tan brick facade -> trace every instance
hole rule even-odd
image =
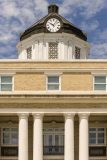
[[[13,101],[14,102],[8,103],[4,102],[6,103],[1,102],[0,105],[0,109],[23,109],[34,109],[34,113],[37,109],[42,109],[43,112],[46,109],[99,109],[101,108],[106,109],[107,107],[107,103],[104,102],[100,103],[87,103],[83,102],[79,103],[67,103],[58,103],[54,100],[63,100],[66,96],[61,98],[59,97],[47,98],[47,102],[42,103],[42,98],[39,97],[40,103],[34,102],[32,102],[33,98],[24,96],[25,100],[30,99],[28,104],[26,101],[22,102],[24,103],[18,102],[18,103],[14,101],[15,100],[20,99],[18,100],[23,100],[23,92],[21,97],[13,98],[12,96],[7,98],[6,100],[12,99]],[[51,62],[53,63],[47,62],[11,62],[13,63],[7,62],[9,63],[5,62],[4,63],[0,62],[0,65],[1,69],[6,68],[15,69],[23,68],[21,69],[28,68],[33,68],[37,69],[38,68],[42,69],[49,68],[47,69],[53,68],[57,68],[55,69],[62,68],[82,68],[86,69],[91,68],[100,68],[107,68],[107,62],[102,63],[100,62],[94,63],[96,62],[86,62],[88,63],[82,62],[57,62],[59,63]],[[46,91],[46,74],[44,74],[45,70],[40,72],[35,71],[31,72],[26,70],[26,72],[24,71],[13,71],[17,73],[15,74],[14,75],[14,91]],[[64,73],[62,74],[61,75],[61,91],[93,91],[93,76],[90,71],[84,71],[79,72],[75,71],[70,71],[68,72],[60,71]],[[31,112],[30,114],[28,126],[28,158],[29,160],[33,160],[33,117],[31,117]],[[75,160],[79,160],[79,119],[76,114],[77,121],[76,119],[74,122],[74,154]],[[55,115],[52,118],[53,121],[57,120],[54,118],[58,117],[60,122],[60,118]],[[55,101],[53,103],[49,102],[51,100]],[[0,123],[2,123],[1,116],[0,118]],[[11,113],[7,115],[11,117]],[[63,118],[63,122],[60,123],[64,123],[64,117],[61,118]],[[106,148],[106,156],[107,154],[107,146]],[[8,120],[4,122],[7,124]],[[90,97],[91,100],[94,97]],[[98,100],[97,96],[95,100]],[[0,150],[0,156],[1,154],[1,148]],[[107,138],[106,139],[106,145],[107,143]],[[0,140],[0,145],[1,143],[1,138]],[[74,98],[76,99],[75,95]],[[16,112],[15,115],[13,116],[16,116]],[[81,101],[81,96],[80,99]],[[89,98],[84,98],[87,99]],[[18,120],[17,123],[18,125]],[[0,133],[1,135],[1,130]],[[61,115],[62,116],[62,112]],[[106,136],[107,137],[107,133]]]
[[[61,75],[61,90],[64,91],[92,91],[93,89],[93,75],[90,74],[92,73],[63,73],[65,74]]]
[[[14,91],[46,91],[46,75],[43,73],[16,73],[14,76]],[[61,91],[92,91],[93,89],[93,75],[90,74],[92,73],[63,73],[61,76]]]
[[[39,69],[46,68],[57,68],[55,69],[62,68],[72,68],[70,69],[77,68],[86,68],[84,69],[91,68],[96,68],[98,69],[105,68],[107,67],[107,63],[105,62],[101,63],[101,62],[94,63],[96,62],[77,62],[79,63],[73,62],[57,62],[59,63],[51,62],[53,63],[47,62],[25,62],[19,62],[13,63],[15,62],[10,63],[4,62],[5,63],[0,62],[0,65],[1,69],[4,68],[15,68],[17,69],[22,67],[23,69],[26,68],[41,68]],[[61,91],[93,91],[93,76],[90,71],[83,72],[79,72],[76,71],[72,72],[63,72],[63,74],[61,76]],[[29,72],[16,72],[16,74],[14,76],[14,91],[46,91],[46,75],[43,73],[46,71],[42,72],[32,72],[34,73],[27,71]]]
[[[42,73],[16,73],[16,75],[14,77],[14,90],[17,91],[42,91],[46,90],[46,75],[45,75]]]

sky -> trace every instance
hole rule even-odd
[[[24,32],[24,31],[43,17],[48,14],[48,10],[47,8],[52,2],[56,3],[59,7],[59,14],[68,20],[83,31],[83,32],[87,32],[87,39],[89,43],[90,43],[92,47],[90,50],[90,54],[89,59],[107,59],[107,0],[0,0],[0,59],[18,59],[16,45],[19,41],[20,32]]]

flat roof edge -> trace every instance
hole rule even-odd
[[[81,59],[76,60],[78,59],[74,60],[34,60],[36,59],[32,60],[26,60],[12,59],[0,59],[0,63],[7,62],[7,63],[11,62],[15,63],[13,62],[18,63],[22,63],[20,62],[25,63],[35,63],[33,62],[37,63],[35,62],[40,63],[72,63],[70,62],[75,63],[79,63],[82,62],[80,63],[84,62],[85,63],[90,62],[94,62],[98,63],[99,62],[103,62],[101,63],[107,62],[107,59],[83,59],[79,60]]]

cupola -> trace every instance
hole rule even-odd
[[[87,41],[87,34],[77,27],[60,15],[58,13],[59,7],[54,3],[52,3],[52,4],[48,6],[48,14],[41,19],[23,32],[20,33],[20,41],[17,45],[16,47],[17,47],[19,59],[26,59],[45,60],[61,60],[80,59],[87,59],[89,54],[89,51],[91,47],[89,43]]]
[[[59,7],[54,3],[52,3],[52,4],[48,6],[48,14],[53,13],[51,12],[58,13]]]

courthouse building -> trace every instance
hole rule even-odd
[[[0,160],[68,160],[107,160],[107,60],[95,60],[88,59],[89,53],[91,46],[87,40],[87,34],[82,31],[60,15],[58,13],[59,7],[53,3],[48,8],[48,14],[36,23],[20,34],[20,40],[16,46],[18,53],[18,59],[6,60],[0,60],[0,136]]]

